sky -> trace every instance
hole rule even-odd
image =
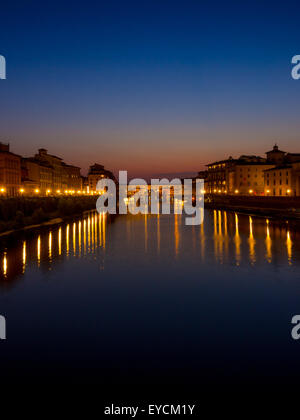
[[[300,53],[299,2],[225,1],[129,1],[70,2],[8,2],[0,7],[0,54],[5,56],[7,65],[7,80],[0,80],[0,141],[9,142],[12,151],[30,157],[41,147],[47,148],[50,153],[63,157],[65,161],[82,167],[84,174],[89,165],[97,162],[114,171],[128,170],[130,176],[148,177],[166,174],[190,174],[203,169],[209,162],[243,154],[263,154],[277,142],[282,150],[300,153],[300,80],[292,80],[291,73],[293,56]]]

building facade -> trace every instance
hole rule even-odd
[[[77,191],[81,191],[82,189],[82,179],[81,174],[80,172],[81,168],[71,165],[63,163],[63,171],[64,175],[63,182],[66,186],[66,189],[69,190],[76,192]]]
[[[248,162],[246,161],[237,163],[233,172],[233,179],[229,186],[229,193],[232,193],[245,195],[249,194],[260,195],[264,195],[265,185],[264,174],[266,170],[268,170],[275,166],[272,164],[268,164],[265,162]]]
[[[26,194],[30,195],[38,193],[48,193],[52,192],[53,182],[53,169],[51,165],[46,162],[42,162],[37,159],[33,158],[22,158],[22,188]]]
[[[264,191],[265,195],[270,196],[300,196],[300,153],[287,153],[279,150],[276,144],[271,151],[267,153],[267,158],[274,161],[277,164],[271,169],[264,172],[264,182],[265,186]]]
[[[45,165],[50,165],[52,169],[52,182],[51,189],[54,192],[62,191],[67,187],[63,176],[63,167],[62,162],[63,162],[62,158],[60,158],[54,155],[50,155],[46,149],[41,148],[37,151],[39,152],[33,157],[41,164]]]
[[[244,194],[242,195],[249,194],[259,195],[264,194],[264,171],[275,166],[265,159],[258,156],[251,156],[243,155],[236,159],[230,157],[226,160],[215,162],[208,165],[208,173],[205,184],[206,186],[205,190],[209,193]]]
[[[21,187],[21,157],[11,152],[9,144],[0,143],[0,195],[5,195],[9,197],[18,195],[20,191]]]
[[[271,151],[266,152],[266,157],[241,155],[237,160],[230,157],[226,160],[216,162],[209,164],[205,184],[205,191],[212,194],[219,193],[249,195],[286,196],[300,196],[299,174],[300,168],[300,153],[287,153],[279,149],[276,143]]]
[[[62,159],[54,155],[50,155],[46,149],[39,149],[38,153],[34,157],[22,159],[22,188],[26,194],[38,194],[45,195],[61,193],[74,193],[82,190],[82,179],[79,167],[64,163]]]
[[[105,169],[103,165],[97,164],[95,163],[94,165],[90,166],[88,174],[88,190],[91,192],[96,191],[96,187],[99,180],[103,178],[109,178],[115,180],[115,178],[112,172]]]

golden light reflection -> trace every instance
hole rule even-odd
[[[229,238],[228,233],[228,229],[227,212],[225,211],[223,211],[224,217],[224,242],[225,250],[224,254],[226,259],[228,259]]]
[[[216,236],[217,232],[217,211],[215,210],[213,211],[214,225],[214,233]]]
[[[23,241],[22,257],[23,270],[23,274],[24,274],[26,266],[26,241]]]
[[[200,227],[201,246],[201,257],[203,261],[205,257],[205,238],[204,227],[204,223],[203,221]],[[202,211],[201,218],[203,220],[204,220],[203,215],[204,210],[205,209],[201,208],[201,213]]]
[[[240,265],[241,257],[241,241],[239,233],[239,221],[238,216],[235,212],[235,238],[234,238],[236,253],[236,265]]]
[[[286,239],[287,252],[289,265],[292,265],[292,248],[293,244],[290,236],[290,232],[288,230],[287,233],[287,241]]]
[[[40,236],[38,236],[37,243],[37,259],[38,265],[40,264],[41,248],[41,240]]]
[[[92,247],[92,251],[94,251],[94,216],[92,216],[91,219],[91,239]]]
[[[98,220],[97,213],[96,213],[94,218],[95,232],[95,246],[97,249],[98,243]]]
[[[218,234],[221,235],[222,235],[222,214],[221,210],[218,210]]]
[[[66,255],[69,256],[69,223],[66,227]]]
[[[86,254],[86,219],[84,219],[83,226],[83,233],[84,249],[84,254]]]
[[[88,218],[88,252],[90,252],[91,236],[91,224],[90,215]]]
[[[62,230],[60,226],[58,233],[58,251],[59,255],[61,255],[62,249]]]
[[[78,236],[79,252],[79,256],[81,256],[81,221],[79,221],[78,228]]]
[[[49,233],[48,246],[49,259],[51,260],[52,256],[52,232],[50,231]]]
[[[7,275],[7,265],[8,267],[7,260],[7,255],[5,251],[3,259],[3,273],[6,278]]]
[[[106,221],[106,213],[103,213],[102,217],[103,227],[103,249],[105,249],[106,245],[106,223],[105,225]]]
[[[266,222],[267,226],[266,235],[266,242],[265,240],[266,248],[266,258],[269,264],[272,260],[272,241],[270,235],[269,225],[269,221],[267,218]]]
[[[219,209],[218,211],[214,210],[214,249],[215,257],[217,261],[223,262],[223,243],[222,224],[222,213]]]
[[[99,238],[99,244],[101,247],[102,243],[102,216],[103,215],[99,214],[98,218],[98,222]]]
[[[255,245],[256,243],[253,234],[253,223],[252,218],[253,217],[249,216],[249,240],[248,238],[249,246],[249,255],[250,261],[252,264],[255,263],[256,259],[255,249]]]
[[[73,226],[73,254],[75,257],[76,253],[76,224],[74,221]]]

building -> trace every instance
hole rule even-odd
[[[53,167],[49,163],[40,161],[35,158],[22,158],[22,188],[26,194],[32,194],[39,193],[43,194],[52,192],[53,182]]]
[[[298,162],[293,162],[289,164],[288,163],[281,165],[277,166],[272,169],[265,171],[265,195],[270,196],[300,196],[300,158]]]
[[[232,193],[245,195],[249,194],[258,195],[264,195],[265,183],[264,174],[266,170],[269,170],[274,167],[274,165],[266,162],[250,162],[242,160],[235,165],[235,169],[230,174],[229,188],[228,189],[229,193]]]
[[[267,161],[275,164],[278,165],[282,164],[284,162],[286,154],[286,152],[279,150],[279,149],[276,143],[272,150],[267,152],[266,153],[267,157]]]
[[[0,194],[3,195],[9,196],[9,197],[18,195],[20,193],[21,183],[21,157],[11,152],[9,144],[0,143]]]
[[[34,157],[22,159],[22,188],[26,194],[32,194],[37,193],[44,195],[67,192],[77,192],[82,189],[82,179],[79,167],[64,163],[62,158],[49,154],[46,149],[39,149],[38,153]]]
[[[264,194],[264,171],[275,166],[265,159],[259,156],[253,156],[243,155],[236,159],[230,157],[226,160],[215,162],[208,165],[208,173],[205,182],[205,190],[209,193],[245,194],[252,194],[257,195]]]
[[[287,153],[279,149],[276,143],[271,151],[266,152],[266,158],[253,155],[243,155],[236,159],[230,157],[226,160],[215,162],[208,165],[208,172],[205,182],[205,190],[209,193],[222,193],[247,195],[251,194],[255,195],[282,196],[300,195],[299,188],[300,153]]]
[[[265,171],[264,176],[264,182],[265,186],[264,191],[265,195],[270,196],[300,196],[300,153],[287,153],[279,150],[277,145],[275,144],[272,151],[267,152],[267,159],[272,160],[276,163],[276,166],[271,169]]]
[[[265,183],[264,191],[266,196],[287,196],[296,195],[296,186],[294,185],[294,181],[292,175],[292,165],[280,165],[267,170],[266,170],[264,174],[264,185]]]
[[[91,191],[96,191],[96,187],[99,180],[103,178],[109,178],[114,180],[115,182],[115,178],[112,172],[105,169],[103,165],[97,164],[95,163],[94,165],[90,166],[88,174],[88,191],[93,192]]]
[[[66,181],[63,176],[63,166],[62,162],[64,161],[60,158],[54,155],[50,155],[46,149],[42,148],[38,150],[38,154],[34,155],[35,160],[42,164],[46,165],[50,165],[52,169],[52,179],[51,188],[50,188],[53,192],[60,191],[64,190],[67,186],[66,185]]]
[[[62,162],[63,168],[63,180],[62,182],[64,187],[68,190],[74,191],[74,192],[83,190],[82,189],[82,179],[80,171],[81,169],[79,167],[63,163]]]
[[[237,159],[234,159],[230,156],[228,159],[211,163],[211,164],[207,165],[208,169],[205,183],[206,187],[205,190],[209,193],[227,193],[229,184],[229,175],[234,169]]]

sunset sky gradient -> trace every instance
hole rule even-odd
[[[131,1],[67,3],[16,2],[12,5],[1,5],[0,52],[7,59],[7,80],[0,80],[0,141],[10,141],[12,150],[26,156],[33,155],[40,146],[70,162],[81,166],[84,173],[90,164],[97,162],[116,172],[120,169],[129,171],[130,176],[144,176],[196,172],[210,161],[247,153],[263,155],[277,141],[283,150],[300,152],[300,82],[291,78],[291,57],[300,53],[299,3],[286,1],[281,3],[244,2],[154,1]]]

